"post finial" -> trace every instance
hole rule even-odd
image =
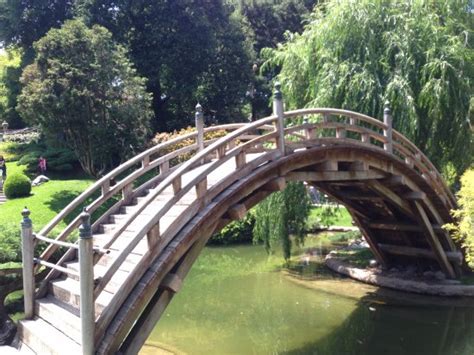
[[[387,99],[384,104],[384,114],[390,114],[391,112],[390,102]]]
[[[21,213],[23,217],[24,218],[28,218],[31,212],[30,213],[29,209],[25,206]]]
[[[31,213],[29,209],[25,206],[21,213],[23,217],[21,224],[23,228],[27,228],[32,226],[32,222],[30,218],[29,219],[30,213]]]
[[[79,234],[80,238],[85,239],[93,238],[92,237],[92,232],[91,228],[90,221],[91,216],[90,215],[87,211],[85,207],[79,217],[80,218],[82,223],[79,227]]]
[[[195,105],[196,113],[200,112],[198,113],[202,112],[202,105],[198,102],[196,106]]]
[[[277,81],[274,86],[275,89],[274,94],[274,98],[277,100],[282,100],[281,83]]]

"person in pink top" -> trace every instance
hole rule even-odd
[[[38,170],[40,174],[40,175],[44,175],[46,173],[47,167],[47,163],[46,159],[42,156],[40,156],[38,163]]]

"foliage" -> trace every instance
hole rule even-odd
[[[242,12],[248,22],[253,33],[254,43],[254,49],[256,53],[260,53],[261,49],[267,47],[276,47],[277,44],[285,41],[285,32],[300,32],[303,28],[303,20],[309,13],[317,1],[282,0],[277,2],[253,2],[244,4]]]
[[[452,214],[457,223],[455,224],[449,224],[445,225],[445,228],[452,232],[453,237],[465,250],[466,260],[469,266],[474,270],[474,168],[470,168],[461,176],[461,188],[458,193],[458,199],[459,209],[452,211]]]
[[[18,160],[17,165],[27,165],[27,171],[31,173],[36,172],[38,167],[38,160],[40,156],[46,157],[48,171],[61,172],[72,171],[77,163],[77,159],[72,151],[66,148],[55,148],[51,147],[47,148],[41,145],[37,146],[40,150],[31,150],[25,154]]]
[[[151,142],[153,146],[165,142],[181,136],[195,132],[196,128],[189,126],[178,131],[157,133]],[[195,144],[195,139],[185,139],[178,143],[173,144],[167,147],[160,150],[160,155],[165,155],[173,151]],[[226,131],[222,130],[215,130],[217,131],[207,132],[204,135],[204,141],[208,140],[215,139],[222,137],[226,135]],[[187,153],[179,156],[173,163],[178,163],[183,162],[191,158],[195,153]]]
[[[310,200],[307,195],[305,186],[301,183],[292,182],[288,184],[284,191],[274,193],[265,200],[258,204],[255,210],[254,242],[263,242],[267,252],[271,252],[273,244],[280,240],[282,244],[284,258],[288,261],[291,255],[291,246],[290,233],[295,235],[295,241],[298,243],[304,243],[306,220],[309,214],[310,208]]]
[[[25,68],[22,77],[23,89],[19,99],[18,109],[28,122],[41,125],[42,129],[51,136],[64,140],[65,144],[73,150],[84,170],[92,176],[99,176],[142,147],[148,128],[150,96],[144,91],[144,79],[137,76],[126,56],[125,50],[113,42],[110,34],[105,28],[98,26],[89,29],[79,20],[66,22],[61,29],[53,29],[34,45],[37,53],[34,63]]]
[[[313,106],[345,108],[381,118],[385,99],[391,102],[395,128],[407,136],[440,167],[452,162],[458,174],[471,164],[474,154],[474,142],[466,120],[473,120],[473,89],[472,80],[474,76],[473,25],[473,12],[467,10],[468,0],[443,0],[436,2],[418,0],[407,2],[395,2],[363,0],[359,1],[328,1],[317,6],[302,34],[291,34],[287,43],[265,53],[268,59],[266,66],[281,67],[280,80],[283,84],[288,107],[295,108]]]
[[[8,119],[11,100],[11,91],[8,85],[9,80],[12,70],[14,71],[20,64],[20,55],[18,51],[5,51],[4,53],[0,52],[0,121],[6,120],[11,124]]]
[[[6,198],[10,199],[29,196],[31,191],[31,182],[29,178],[25,175],[20,173],[15,173],[11,174],[8,174],[5,182],[3,188]]]
[[[8,66],[4,77],[4,82],[8,90],[6,110],[6,118],[9,123],[11,128],[20,128],[24,124],[18,114],[16,109],[18,96],[21,91],[20,78],[23,68],[32,62],[34,57],[33,43],[45,35],[51,28],[60,26],[65,20],[73,16],[73,10],[74,0],[44,0],[40,1],[34,0],[22,0],[20,1],[0,0],[0,41],[7,49],[20,49],[17,66]]]
[[[312,208],[308,220],[308,224],[311,229],[325,227],[323,228],[327,228],[330,226],[345,226],[347,227],[352,226],[352,218],[348,212],[345,208],[337,205],[328,204]]]
[[[233,244],[248,243],[253,240],[253,230],[255,223],[255,217],[251,209],[242,220],[234,221],[230,223],[226,226],[220,231],[212,236],[209,240],[209,244],[216,245],[228,245]]]
[[[153,108],[155,115],[154,128],[163,131],[182,128],[188,124],[187,117],[199,100],[209,115],[221,122],[239,119],[239,113],[251,72],[251,63],[244,36],[237,21],[231,15],[230,8],[223,4],[222,0],[181,0],[177,1],[159,0],[151,2],[120,0],[81,0],[78,6],[79,13],[91,24],[99,24],[109,29],[117,41],[130,49],[132,59],[140,75],[148,79],[147,89],[153,96]]]
[[[21,261],[21,246],[20,231],[19,227],[0,225],[0,264],[11,262],[16,262]]]

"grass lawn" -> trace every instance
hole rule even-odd
[[[307,224],[310,229],[317,226],[337,226],[352,227],[352,218],[345,207],[323,207],[313,207],[310,213]]]
[[[33,187],[29,197],[8,200],[2,205],[0,205],[0,225],[14,225],[19,226],[21,219],[21,212],[26,205],[31,212],[30,218],[32,219],[34,230],[37,231],[48,222],[71,201],[88,187],[94,180],[82,177],[78,178],[53,178],[48,182],[37,187]],[[16,165],[16,162],[9,162],[7,165],[7,174],[23,171],[25,167]]]

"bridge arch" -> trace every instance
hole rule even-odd
[[[140,154],[102,178],[77,198],[33,238],[51,243],[36,262],[52,269],[34,297],[26,295],[24,301],[36,303],[35,318],[45,320],[71,340],[71,346],[87,343],[100,354],[137,352],[173,295],[179,290],[183,279],[211,234],[233,220],[243,217],[247,210],[273,192],[282,189],[288,180],[305,181],[316,186],[345,205],[366,238],[378,261],[383,265],[410,263],[414,258],[441,270],[449,277],[455,278],[461,271],[462,255],[441,225],[451,221],[449,211],[457,204],[434,166],[412,143],[391,127],[390,113],[386,109],[384,123],[368,116],[345,110],[321,108],[283,112],[282,102],[276,97],[274,115],[249,124],[233,124],[207,128],[206,132],[225,132],[221,138],[206,137],[203,131],[188,134],[152,148]],[[82,221],[76,210],[83,206],[89,214],[95,213],[91,226],[83,225],[83,231],[91,228],[95,249],[92,291],[93,297],[90,338],[84,339],[77,311],[81,297],[77,285],[87,277],[78,273],[77,245],[67,241]],[[66,304],[65,311],[72,308],[70,322],[66,325],[52,315],[51,303]],[[22,322],[23,341],[30,341],[34,331],[29,328],[35,321]],[[54,239],[48,236],[66,218],[72,220]],[[53,264],[50,259],[60,246],[66,247],[65,253]],[[98,209],[108,203],[104,213],[97,214]]]
[[[173,296],[179,290],[182,281],[210,237],[232,220],[242,218],[246,212],[273,192],[284,187],[286,181],[303,181],[313,184],[346,206],[369,243],[378,261],[387,268],[397,262],[397,257],[403,259],[424,258],[432,265],[436,264],[443,271],[442,261],[438,260],[434,251],[426,252],[432,246],[423,233],[416,210],[416,204],[424,210],[430,221],[449,218],[449,210],[442,210],[442,215],[433,207],[441,202],[425,197],[437,195],[425,179],[410,177],[404,165],[386,152],[375,152],[362,146],[345,144],[342,148],[337,145],[307,149],[263,167],[246,177],[245,183],[237,182],[232,188],[232,193],[224,193],[192,220],[189,227],[182,230],[176,237],[167,258],[156,260],[141,282],[143,289],[136,289],[125,302],[118,317],[121,328],[112,326],[113,332],[109,334],[110,342],[105,339],[104,343],[124,353],[134,353],[140,349]],[[449,262],[455,272],[460,272],[461,254],[457,252],[449,236],[432,221],[443,249],[448,250]],[[151,299],[143,309],[135,308],[144,298]],[[113,339],[126,339],[121,343],[113,344]],[[339,188],[352,188],[351,195]],[[125,332],[117,336],[120,328]]]

